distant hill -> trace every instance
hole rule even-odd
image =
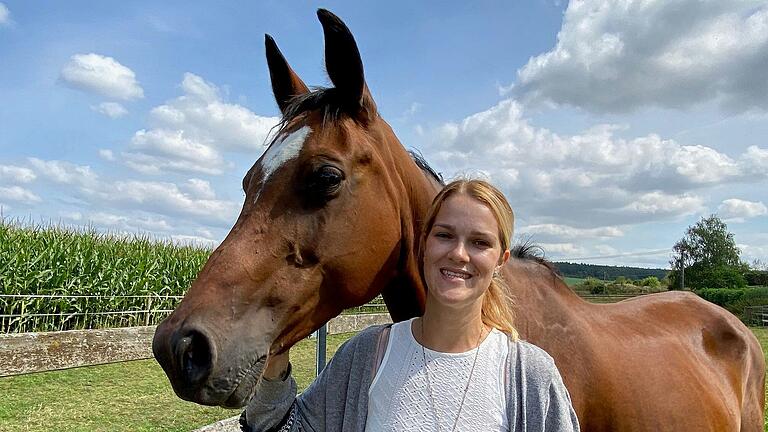
[[[605,280],[614,280],[619,276],[623,276],[634,280],[641,279],[650,276],[655,276],[659,279],[663,278],[669,270],[663,269],[655,269],[632,267],[599,265],[565,262],[553,262],[564,277],[584,278],[588,277],[592,277]]]

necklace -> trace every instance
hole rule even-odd
[[[486,329],[482,328],[476,344],[474,359],[472,364],[466,386],[464,388],[460,404],[452,427],[451,432],[455,431],[460,415],[472,378],[479,352],[480,348],[480,342]],[[437,411],[432,392],[429,371],[426,360],[426,355],[424,345],[420,343],[427,384],[428,393],[433,411],[436,415],[436,421],[438,432],[441,432],[440,417]],[[423,316],[420,322],[420,335],[423,342],[424,340],[424,333]]]

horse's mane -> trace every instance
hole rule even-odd
[[[424,173],[433,178],[436,182],[442,186],[446,186],[444,180],[441,174],[435,171],[428,163],[423,156],[418,150],[413,149],[408,151],[409,155],[410,155],[414,162]]]
[[[530,238],[528,238],[515,245],[510,251],[510,255],[514,258],[533,261],[543,265],[558,276],[561,276],[558,268],[551,262],[545,259],[544,255],[544,251],[542,247],[532,242]]]

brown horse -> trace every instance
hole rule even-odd
[[[326,68],[334,87],[310,91],[290,67],[270,36],[266,36],[266,51],[274,95],[284,118],[270,147],[244,177],[245,200],[241,214],[227,237],[211,256],[179,307],[157,328],[153,350],[179,397],[202,404],[242,407],[254,392],[268,355],[283,352],[348,307],[362,304],[381,293],[395,322],[422,314],[426,294],[418,272],[416,257],[422,218],[441,184],[423,162],[412,158],[379,114],[365,82],[359,51],[349,29],[332,13],[317,11],[324,30]],[[646,296],[612,305],[590,305],[574,295],[547,263],[521,252],[503,270],[519,303],[517,323],[522,336],[552,354],[569,390],[584,431],[755,431],[763,429],[764,381],[765,364],[761,348],[751,332],[731,314],[688,293],[670,293]]]

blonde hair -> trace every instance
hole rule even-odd
[[[514,223],[514,213],[502,192],[486,181],[475,179],[460,179],[452,182],[445,186],[433,200],[422,229],[419,245],[418,258],[419,271],[423,284],[428,289],[424,273],[424,256],[427,237],[444,202],[451,196],[462,194],[475,199],[488,207],[496,219],[499,228],[498,237],[501,244],[502,254],[499,258],[500,262],[504,253],[510,249]],[[490,285],[485,294],[483,302],[481,316],[483,323],[506,333],[515,340],[519,336],[514,326],[514,302],[507,284],[500,273],[494,272]]]

